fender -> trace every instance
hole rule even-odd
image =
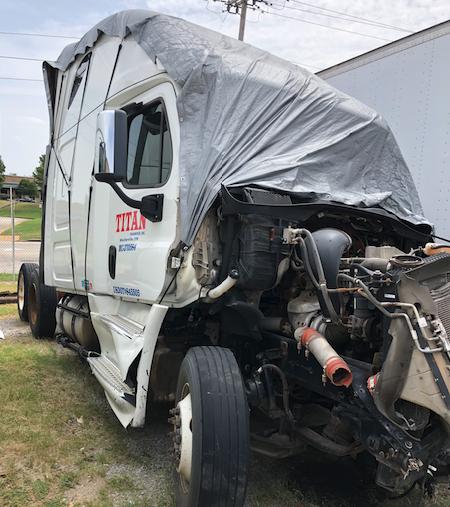
[[[149,381],[152,363],[155,349],[160,329],[168,309],[168,306],[157,304],[153,304],[151,308],[145,326],[144,333],[144,340],[143,347],[137,373],[136,402],[136,410],[131,425],[133,427],[143,427],[145,423],[145,419]]]

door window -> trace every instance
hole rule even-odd
[[[134,116],[131,120],[129,127],[127,171],[127,182],[131,185],[150,187],[160,186],[167,182],[170,174],[173,156],[172,151],[172,143],[165,110],[162,101],[158,100],[150,105],[141,113]]]

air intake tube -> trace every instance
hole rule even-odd
[[[316,359],[323,368],[324,373],[333,385],[341,387],[349,387],[352,382],[352,372],[347,364],[337,353],[322,334],[312,328],[299,328],[293,333],[300,346],[304,346],[309,352],[313,354]]]
[[[343,231],[331,228],[324,228],[311,233],[317,248],[328,288],[333,289],[337,287],[337,280],[342,254],[350,248],[352,241],[349,235]],[[339,314],[340,308],[339,298],[337,294],[331,294],[331,300],[336,313]],[[326,306],[320,297],[321,307],[327,317],[329,315]],[[313,261],[312,264],[314,273],[317,277],[317,273],[314,267],[315,265]]]

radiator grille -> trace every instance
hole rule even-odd
[[[436,289],[430,289],[431,295],[436,304],[439,318],[440,318],[443,324],[448,336],[450,336],[450,283],[447,283]]]

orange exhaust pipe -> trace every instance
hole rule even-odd
[[[312,328],[298,328],[294,334],[300,345],[305,346],[309,352],[311,352],[323,368],[324,373],[333,385],[341,387],[349,387],[352,383],[352,372],[347,364],[337,353],[322,334]]]

